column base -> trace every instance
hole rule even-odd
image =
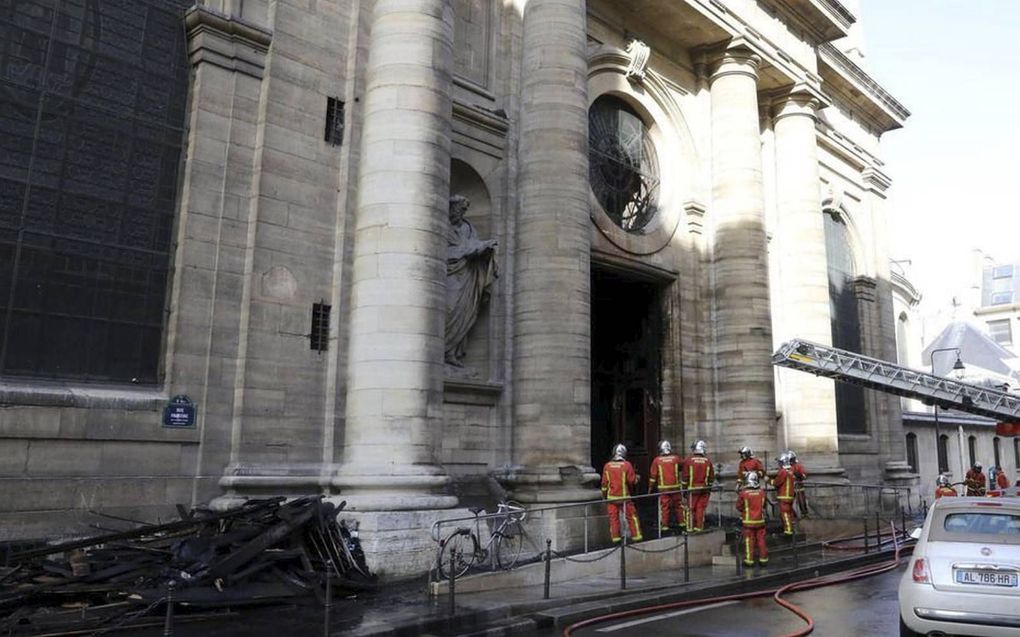
[[[601,498],[599,487],[600,476],[592,466],[568,465],[564,466],[547,466],[531,467],[519,466],[511,467],[501,476],[496,477],[507,489],[513,499],[526,504],[550,504],[596,500]]]

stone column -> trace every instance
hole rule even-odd
[[[795,90],[775,99],[773,125],[775,136],[777,216],[780,239],[775,262],[778,266],[784,304],[775,328],[778,342],[799,338],[831,346],[832,339],[824,222],[821,205],[819,167],[815,125],[819,101],[810,93]],[[787,446],[794,449],[811,464],[821,467],[838,467],[838,435],[836,421],[834,381],[791,370],[781,369],[781,402]]]
[[[761,140],[757,96],[757,73],[760,59],[745,48],[734,48],[724,52],[715,63],[710,78],[712,153],[712,184],[714,227],[714,271],[717,416],[718,430],[711,453],[722,459],[734,457],[739,447],[746,444],[756,450],[772,450],[776,447],[774,383],[771,362],[772,344],[762,174]]]
[[[376,0],[371,22],[354,245],[343,464],[332,482],[354,511],[417,510],[455,506],[456,498],[440,493],[449,480],[436,464],[436,447],[441,427],[445,300],[445,259],[450,160],[453,15],[451,0]]]
[[[524,10],[519,159],[519,207],[515,262],[513,372],[514,376],[513,473],[508,480],[517,498],[533,502],[576,499],[593,494],[581,485],[596,479],[590,461],[590,243],[587,118],[586,0],[529,0]]]

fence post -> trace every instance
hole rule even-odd
[[[588,554],[589,548],[589,504],[585,502],[584,507],[584,552]]]
[[[905,522],[905,513],[903,508],[901,505],[900,510],[901,524],[900,533],[905,535],[906,531]]]
[[[333,565],[331,560],[327,560],[326,567],[326,575],[324,609],[324,636],[329,637],[330,631],[332,603],[332,575]]]
[[[869,544],[869,529],[867,517],[863,519],[864,529],[864,549],[865,553],[868,553],[870,549]]]
[[[173,633],[174,609],[174,599],[175,581],[171,578],[167,585],[166,602],[167,605],[163,633],[163,637],[172,637]]]
[[[881,542],[881,523],[879,513],[877,510],[875,513],[876,539],[876,551],[882,551]]]
[[[738,576],[742,574],[742,560],[740,548],[740,544],[741,534],[739,528],[735,532],[734,546],[735,564],[735,571]]]
[[[544,591],[543,599],[549,599],[550,597],[551,562],[551,539],[546,540],[547,547],[545,557]]]
[[[626,560],[625,558],[626,554],[627,540],[629,536],[627,533],[622,533],[622,536],[620,548],[620,590],[626,590]]]
[[[791,550],[793,554],[795,568],[799,568],[799,556],[797,551],[796,540],[796,535],[800,526],[797,523],[795,517],[794,529],[794,533],[790,536],[790,540]]]
[[[455,615],[455,584],[456,574],[455,570],[459,551],[455,549],[450,553],[449,582],[449,610],[451,615]]]

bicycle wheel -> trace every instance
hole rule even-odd
[[[500,529],[496,533],[494,549],[497,567],[504,570],[510,570],[515,566],[522,552],[524,540],[524,528],[519,522],[510,520]]]
[[[460,531],[456,531],[444,539],[441,543],[438,555],[438,569],[441,579],[449,579],[451,570],[456,578],[461,577],[474,562],[475,558],[477,543],[473,533]],[[453,561],[451,569],[451,560]]]

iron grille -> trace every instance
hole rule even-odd
[[[598,202],[613,221],[626,231],[636,233],[641,232],[656,215],[660,180],[657,154],[648,130],[641,118],[625,101],[612,96],[601,96],[594,102],[589,112],[589,172],[590,184]]]
[[[0,4],[0,147],[0,375],[152,383],[158,382],[175,201],[188,87],[183,11],[194,0],[22,0]]]
[[[344,102],[334,96],[327,99],[325,141],[335,146],[339,146],[343,144],[345,106]]]
[[[312,304],[312,309],[310,339],[310,349],[317,351],[327,351],[329,343],[329,330],[331,306],[322,302]]]

